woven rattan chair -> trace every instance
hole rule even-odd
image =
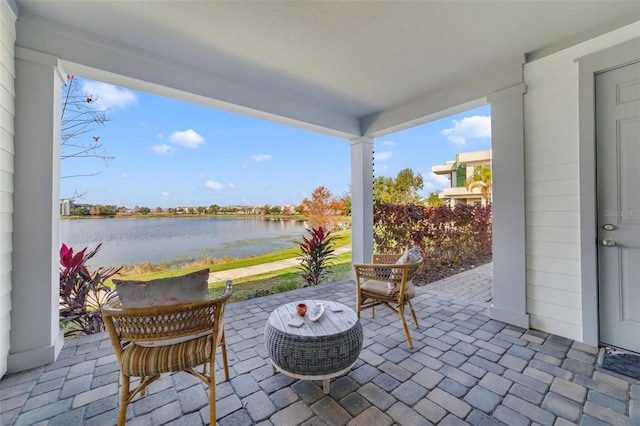
[[[413,349],[413,344],[404,314],[405,305],[409,305],[416,328],[420,327],[413,307],[412,300],[415,296],[415,288],[412,282],[413,277],[419,270],[423,262],[422,258],[415,262],[400,264],[396,263],[402,254],[373,254],[372,264],[354,264],[357,292],[357,314],[359,318],[362,310],[371,308],[373,318],[375,314],[374,308],[378,305],[385,305],[401,318],[408,345]],[[396,283],[397,291],[389,293],[389,283]]]
[[[209,387],[210,421],[211,426],[216,425],[215,388],[215,364],[217,348],[221,347],[225,378],[229,380],[229,373],[223,322],[224,308],[232,293],[232,282],[228,281],[223,295],[210,300],[156,307],[125,309],[117,298],[103,306],[102,310],[104,321],[120,366],[121,382],[118,421],[119,426],[125,425],[127,407],[129,403],[138,393],[145,395],[147,386],[166,373],[187,372],[201,379]],[[140,382],[132,391],[130,388],[130,377],[140,377]],[[178,343],[174,342],[194,335],[202,336]],[[196,371],[196,367],[203,365],[202,372]],[[140,346],[152,342],[155,346]]]

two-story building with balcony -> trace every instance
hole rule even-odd
[[[492,155],[491,150],[484,150],[471,152],[458,153],[455,160],[448,161],[443,165],[436,165],[432,166],[432,172],[439,175],[447,175],[450,182],[450,187],[444,189],[438,196],[446,201],[452,207],[459,203],[468,204],[486,204],[486,200],[483,197],[482,191],[479,187],[473,188],[470,192],[467,188],[467,181],[469,177],[473,176],[474,169],[479,166],[486,166],[491,167],[491,161]]]

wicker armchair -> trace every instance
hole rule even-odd
[[[421,257],[417,262],[400,264],[396,263],[402,254],[373,254],[372,264],[354,264],[357,292],[357,314],[359,318],[362,310],[371,308],[373,318],[375,314],[374,308],[378,305],[385,305],[401,318],[403,327],[409,346],[413,348],[412,341],[404,314],[404,306],[408,303],[416,328],[420,327],[413,307],[412,300],[415,296],[415,288],[412,282],[414,275],[419,271],[423,261]],[[396,283],[396,291],[389,291],[389,283]]]
[[[102,313],[120,367],[121,383],[118,420],[118,426],[125,425],[127,407],[129,403],[138,393],[145,395],[147,386],[159,378],[161,374],[185,371],[202,380],[209,387],[210,425],[216,425],[215,388],[215,364],[217,348],[221,347],[225,378],[229,380],[229,373],[223,322],[224,308],[232,293],[232,284],[229,280],[223,294],[216,298],[204,301],[145,308],[123,308],[118,298],[103,306]],[[139,383],[132,391],[130,387],[130,377],[140,377]],[[196,371],[195,367],[203,365],[202,372]],[[185,338],[190,340],[176,342]]]

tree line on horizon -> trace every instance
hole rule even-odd
[[[297,206],[288,204],[282,205],[274,205],[262,204],[257,206],[245,205],[238,205],[222,206],[215,204],[208,206],[185,206],[164,208],[160,207],[151,208],[137,205],[132,208],[123,206],[96,204],[73,204],[71,215],[75,216],[116,216],[149,215],[155,214],[160,215],[219,215],[230,214],[249,215],[304,216],[306,211],[315,216],[319,211],[336,216],[351,216],[351,194],[345,194],[340,197],[336,197],[325,186],[320,186],[314,190],[310,199],[306,198]]]
[[[334,229],[340,217],[351,216],[351,193],[346,193],[339,197],[335,196],[330,190],[321,185],[313,190],[310,198],[306,198],[298,205],[272,205],[264,204],[256,206],[241,205],[221,206],[214,204],[207,206],[172,207],[164,209],[160,207],[152,208],[137,205],[132,209],[124,206],[79,204],[74,206],[72,216],[114,216],[149,215],[225,215],[303,216],[312,223],[313,227],[321,226],[325,229]],[[421,174],[416,174],[410,167],[399,171],[395,178],[383,176],[375,177],[373,184],[373,200],[378,203],[405,205],[409,204],[436,207],[446,204],[437,192],[431,192],[426,198],[417,193],[425,186]],[[488,202],[490,198],[491,178],[491,169],[480,165],[467,180],[466,185],[469,191],[480,187],[483,196]]]

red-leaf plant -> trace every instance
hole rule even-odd
[[[320,284],[326,277],[329,264],[329,260],[335,257],[331,244],[336,237],[330,236],[330,232],[325,232],[321,226],[316,229],[312,228],[307,230],[310,235],[309,238],[303,236],[303,241],[300,245],[303,255],[300,268],[303,273],[303,277],[307,283],[307,286],[314,286]]]
[[[376,202],[374,206],[374,233],[375,251],[383,253],[400,253],[412,246],[420,247],[427,264],[437,266],[458,262],[463,258],[471,258],[491,254],[492,240],[492,221],[491,206],[469,205],[457,204],[454,209],[447,206],[433,207],[414,205],[405,205],[387,204]]]
[[[122,267],[101,267],[91,273],[85,263],[98,252],[102,244],[98,244],[94,250],[88,252],[86,247],[82,250],[74,254],[73,249],[63,244],[60,250],[59,283],[60,326],[64,331],[64,337],[72,337],[104,331],[104,324],[100,309],[105,302],[114,294],[113,289],[104,284],[108,279],[119,273]]]

